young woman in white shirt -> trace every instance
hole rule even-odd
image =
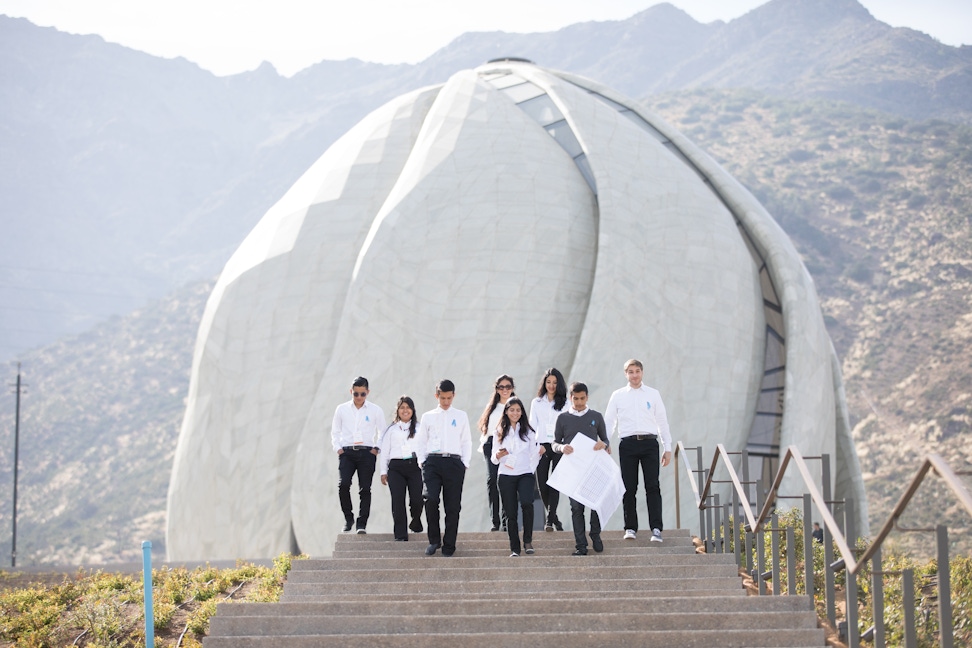
[[[407,527],[416,533],[421,533],[423,529],[421,517],[424,506],[422,493],[423,489],[423,479],[413,446],[417,427],[414,400],[406,395],[398,399],[394,422],[385,430],[379,443],[381,468],[380,478],[382,484],[388,486],[390,490],[394,537],[396,541],[408,541],[408,533],[406,529],[406,491],[409,497],[409,510],[411,514],[411,522]]]
[[[537,396],[531,403],[529,422],[532,428],[536,431],[538,442],[546,450],[540,459],[536,474],[539,491],[546,513],[544,530],[548,532],[564,530],[557,514],[560,492],[547,486],[549,476],[561,459],[562,455],[552,452],[551,445],[556,419],[567,408],[567,384],[561,372],[555,368],[550,368],[545,373],[539,384]]]
[[[515,395],[513,378],[505,374],[498,377],[494,383],[494,392],[487,404],[478,422],[478,427],[481,434],[480,441],[480,449],[483,453],[487,469],[487,498],[492,524],[491,531],[507,530],[507,512],[501,505],[497,483],[497,467],[491,460],[493,452],[493,434],[498,424],[505,405],[511,397]]]
[[[522,511],[523,527],[523,541],[522,548],[526,554],[533,554],[532,537],[534,514],[533,506],[535,487],[534,471],[544,450],[537,442],[537,436],[527,420],[523,403],[513,396],[505,404],[499,425],[494,433],[493,452],[491,460],[498,468],[498,485],[504,508],[509,515],[508,528],[510,543],[511,557],[520,556],[521,548],[517,518],[517,506]]]

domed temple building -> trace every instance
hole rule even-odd
[[[813,282],[788,238],[754,197],[699,148],[643,107],[596,82],[510,58],[457,73],[443,84],[405,94],[371,113],[328,149],[262,219],[229,260],[210,297],[198,333],[185,418],[178,443],[168,497],[167,548],[169,560],[259,558],[293,550],[327,556],[344,521],[337,498],[337,460],[330,443],[331,417],[358,374],[370,379],[371,398],[391,421],[398,396],[409,394],[421,412],[435,408],[434,385],[445,377],[457,385],[455,405],[475,423],[499,374],[513,375],[520,398],[533,398],[546,367],[589,385],[591,408],[602,412],[612,391],[624,385],[623,363],[632,356],[645,362],[645,382],[662,392],[674,440],[703,448],[706,462],[719,442],[731,451],[749,449],[754,472],[770,479],[788,445],[808,455],[831,454],[834,495],[856,499],[858,528],[867,530],[866,500],[848,421],[838,360],[826,331]],[[460,532],[488,530],[484,462],[475,449],[466,478]],[[391,532],[389,500],[376,474],[369,532]],[[661,470],[666,527],[676,526],[672,467]],[[697,524],[698,517],[682,497],[682,521]],[[621,509],[604,527],[621,529]]]

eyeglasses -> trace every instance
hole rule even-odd
[[[368,392],[352,392],[354,397],[358,397],[359,398],[367,396]]]
[[[509,384],[504,384],[506,385],[498,385],[497,388],[499,390],[511,390],[513,389],[513,385]]]

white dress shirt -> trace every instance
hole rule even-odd
[[[620,439],[633,435],[656,434],[661,440],[665,451],[671,451],[671,437],[665,407],[658,391],[642,383],[640,387],[636,389],[628,385],[612,393],[604,415],[608,436],[613,435],[616,427]]]
[[[416,426],[416,436],[409,440],[410,428],[410,423],[396,421],[389,426],[383,434],[379,443],[381,468],[380,475],[387,475],[389,463],[391,459],[409,459],[413,457],[418,435],[418,426]]]
[[[552,443],[556,421],[557,417],[563,412],[558,410],[554,409],[555,401],[549,399],[545,395],[534,399],[531,403],[529,421],[537,435],[538,443]]]
[[[345,447],[377,447],[380,433],[387,427],[382,409],[367,400],[361,408],[356,408],[352,400],[341,404],[336,408],[331,428],[332,446],[335,452]]]
[[[493,453],[491,457],[492,464],[498,465],[498,474],[514,476],[525,474],[531,474],[536,471],[540,459],[539,446],[536,433],[532,430],[528,432],[526,441],[521,439],[519,434],[520,424],[516,423],[501,442],[499,438],[499,431],[494,432],[493,439]],[[505,449],[510,453],[501,458],[497,456],[501,449]]]
[[[423,465],[428,455],[434,453],[441,453],[459,456],[467,469],[470,464],[472,443],[468,418],[465,412],[451,407],[447,411],[439,407],[423,414],[420,420],[415,439],[415,450],[419,463]]]

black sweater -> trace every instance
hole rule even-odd
[[[555,423],[554,440],[551,447],[555,452],[562,453],[564,445],[569,445],[575,436],[579,433],[589,437],[595,441],[600,440],[609,445],[604,419],[601,413],[590,409],[581,416],[577,416],[569,412],[565,412],[559,415]]]

